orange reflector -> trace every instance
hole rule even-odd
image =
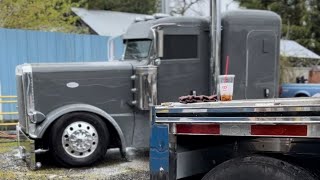
[[[307,136],[307,125],[251,125],[251,135],[275,135],[292,136]]]
[[[220,134],[220,126],[218,125],[207,125],[189,124],[177,124],[176,127],[176,133],[181,134],[213,134],[217,135]]]

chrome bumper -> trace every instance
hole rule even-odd
[[[18,158],[22,159],[23,160],[27,163],[28,168],[32,169],[30,170],[35,170],[41,167],[41,163],[36,161],[35,142],[35,141],[31,139],[22,131],[20,126],[18,125],[16,126],[18,145]]]

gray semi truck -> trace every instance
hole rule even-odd
[[[65,166],[83,166],[91,164],[103,156],[109,148],[120,148],[121,156],[126,157],[126,147],[148,147],[150,130],[150,107],[161,102],[177,101],[180,96],[187,95],[192,91],[202,95],[210,95],[215,93],[215,77],[224,71],[226,55],[230,57],[229,74],[236,74],[234,99],[270,98],[278,96],[278,66],[281,18],[272,12],[264,11],[245,10],[225,13],[221,19],[218,13],[214,13],[211,19],[191,17],[167,17],[157,16],[133,23],[123,36],[125,47],[123,59],[116,61],[89,63],[23,64],[16,67],[16,75],[18,98],[19,123],[17,127],[19,134],[20,154],[28,163],[31,168],[41,167],[41,163],[38,158],[38,153],[50,151],[56,161]],[[214,8],[211,12],[219,12],[218,8]]]

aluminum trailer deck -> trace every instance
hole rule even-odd
[[[189,104],[173,103],[163,103],[162,105],[154,107],[152,114],[152,132],[150,144],[150,163],[151,179],[177,179],[190,176],[201,173],[207,172],[215,166],[229,159],[241,156],[253,154],[273,154],[291,157],[306,156],[316,159],[320,153],[320,142],[318,139],[320,136],[320,98],[289,98],[284,99],[244,100],[239,100],[227,102],[214,102]]]

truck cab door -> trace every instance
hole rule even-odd
[[[163,37],[163,56],[161,59],[161,63],[158,67],[158,103],[177,101],[180,96],[191,94],[190,91],[195,91],[199,94],[209,94],[209,61],[204,56],[208,50],[207,44],[208,38],[197,28],[171,27],[171,29],[165,29]]]
[[[276,39],[277,37],[275,32],[271,31],[261,31],[252,31],[248,34],[247,43],[247,60],[246,88],[245,92],[246,98],[250,99],[254,99],[263,97],[268,98],[272,98],[277,97],[278,91],[277,87],[278,85],[278,69],[276,59],[277,48]]]

